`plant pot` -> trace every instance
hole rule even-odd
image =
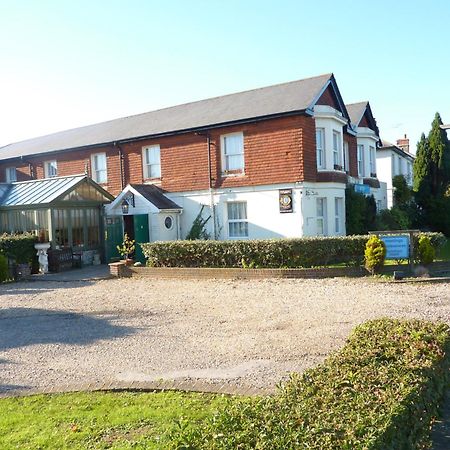
[[[21,263],[16,265],[15,270],[15,277],[17,280],[26,279],[30,277],[31,275],[31,268],[30,264],[26,263]]]
[[[129,258],[121,260],[121,262],[124,262],[126,266],[132,266],[134,264],[134,260]]]
[[[51,244],[48,242],[44,243],[36,243],[34,244],[34,248],[37,250],[47,250],[49,249]]]

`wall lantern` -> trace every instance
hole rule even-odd
[[[123,200],[121,204],[122,212],[124,215],[128,214],[129,210],[129,205],[127,201],[125,200]]]

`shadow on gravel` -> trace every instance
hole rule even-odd
[[[135,333],[138,329],[119,325],[113,323],[116,317],[113,313],[107,317],[99,317],[64,311],[29,308],[7,308],[0,310],[0,351],[39,344],[53,344],[86,345],[101,339],[114,339]]]
[[[53,282],[50,286],[48,281],[37,281],[13,282],[0,285],[0,300],[2,294],[7,295],[35,295],[47,292],[51,292],[59,289],[63,289],[84,287],[92,285],[94,281],[85,280],[83,281],[75,281],[77,280],[69,282]]]

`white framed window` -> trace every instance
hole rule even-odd
[[[316,150],[317,168],[320,169],[324,169],[326,164],[325,163],[325,129],[323,128],[316,128]]]
[[[51,160],[53,161],[46,161],[44,164],[44,174],[45,178],[49,178],[56,177],[57,175],[57,161],[55,160]]]
[[[92,155],[91,158],[92,176],[93,180],[99,183],[107,183],[107,162],[106,153],[98,153]]]
[[[228,237],[233,238],[244,238],[248,237],[248,230],[247,207],[247,202],[228,202],[227,205],[228,232]]]
[[[335,234],[339,234],[343,233],[343,220],[344,202],[343,198],[340,198],[336,197],[335,200]]]
[[[369,148],[370,166],[370,175],[371,177],[375,177],[376,175],[376,157],[375,148],[374,146],[370,146]]]
[[[398,158],[398,170],[397,175],[401,175],[402,173],[403,168],[402,167],[402,159],[399,155]]]
[[[16,182],[17,180],[17,172],[15,167],[7,167],[6,170],[6,182],[9,183]]]
[[[358,172],[358,176],[363,177],[365,176],[364,169],[364,145],[360,144],[357,147],[357,158]]]
[[[152,145],[143,148],[143,163],[144,179],[159,178],[161,177],[161,170],[160,149],[160,145]]]
[[[348,174],[350,170],[350,163],[349,150],[349,146],[348,142],[344,142],[344,169]]]
[[[337,170],[342,170],[342,166],[341,149],[342,148],[341,141],[341,133],[335,130],[333,130],[333,159],[334,169]]]
[[[381,211],[382,207],[382,203],[381,200],[377,200],[376,203],[377,210],[378,212]]]
[[[327,236],[327,220],[326,222],[327,211],[326,198],[316,198],[316,219],[317,235],[322,236]]]
[[[412,166],[410,162],[407,162],[407,175],[406,179],[408,183],[411,183],[412,179]]]
[[[244,141],[242,132],[238,132],[221,136],[222,162],[222,172],[225,174],[239,174],[244,173],[245,162],[244,161]]]

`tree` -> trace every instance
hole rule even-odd
[[[394,205],[401,209],[407,208],[411,202],[412,194],[411,190],[406,181],[405,177],[402,175],[397,175],[393,177],[393,181],[394,195],[393,193],[394,201]]]
[[[440,115],[437,112],[431,126],[432,127],[426,139],[423,133],[417,147],[416,160],[414,166],[414,184],[413,189],[416,202],[419,207],[420,225],[435,230],[450,234],[450,156],[450,144],[445,131],[441,128],[442,122]]]

